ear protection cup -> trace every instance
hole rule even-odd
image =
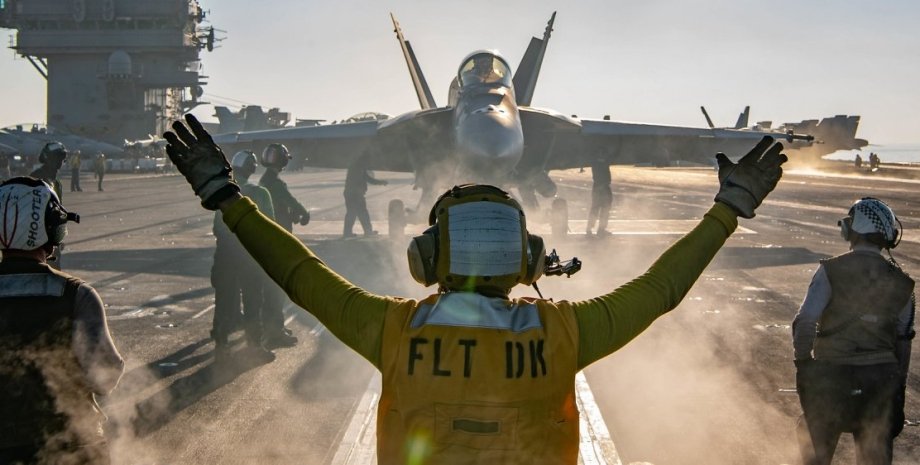
[[[438,230],[437,226],[433,226],[420,235],[414,237],[411,241],[407,251],[410,274],[415,280],[424,286],[427,287],[437,282],[436,266],[437,250]]]
[[[532,234],[528,234],[527,241],[528,245],[527,256],[527,268],[526,273],[520,281],[520,284],[527,285],[531,285],[539,279],[543,274],[545,267],[546,252],[544,242],[541,236]]]
[[[850,239],[850,235],[852,231],[851,226],[852,228],[852,217],[849,216],[837,221],[840,228],[840,235],[844,240],[849,241]]]

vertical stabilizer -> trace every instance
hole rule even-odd
[[[531,103],[547,45],[552,31],[556,12],[553,12],[551,17],[548,22],[542,39],[532,38],[524,55],[514,75],[513,80],[514,87],[517,104],[523,106],[529,106]]]
[[[743,112],[739,114],[738,119],[733,129],[742,129],[748,127],[749,122],[750,106],[746,106]]]
[[[403,36],[400,26],[394,15],[390,13],[396,35],[402,49],[419,102],[422,109],[436,108],[437,106],[410,44]]]
[[[225,106],[214,106],[215,115],[218,119],[219,123],[218,133],[225,133],[236,132],[244,130],[244,125],[242,120],[239,115],[233,112]]]
[[[706,120],[708,125],[710,129],[715,129],[715,127],[707,111],[704,106],[700,106],[700,108]]]

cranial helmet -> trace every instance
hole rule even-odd
[[[288,163],[291,158],[290,153],[285,145],[278,143],[271,143],[263,151],[261,155],[261,162],[263,166],[275,168],[284,168]]]
[[[66,223],[72,221],[79,223],[79,215],[67,212],[62,206],[58,197],[48,184],[38,179],[27,177],[14,177],[0,184],[0,219],[3,223],[0,229],[0,245],[1,249],[35,250],[47,245],[57,246],[62,242],[67,232]]]
[[[243,177],[247,177],[255,171],[257,164],[255,154],[249,150],[242,150],[233,155],[231,162],[231,167],[235,170],[239,171]]]
[[[66,148],[61,142],[53,141],[54,142],[49,142],[44,145],[39,155],[39,163],[46,163],[51,156],[57,156],[61,158],[66,158],[67,152]]]
[[[506,192],[496,187],[488,185],[468,184],[454,187],[438,198],[429,215],[429,228],[421,235],[413,238],[408,249],[409,269],[414,279],[426,287],[438,282],[442,290],[461,291],[474,291],[488,295],[505,295],[516,284],[531,285],[544,273],[545,250],[542,238],[527,232],[524,212],[519,203]]]
[[[880,200],[872,197],[865,197],[858,201],[850,208],[848,216],[838,221],[841,231],[841,236],[846,240],[850,240],[853,233],[865,236],[867,240],[887,249],[896,247],[900,240],[900,231],[896,225],[899,221],[889,206]]]

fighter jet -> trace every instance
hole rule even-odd
[[[19,154],[18,150],[10,146],[2,144],[0,144],[0,155],[5,156],[10,156]]]
[[[746,106],[731,129],[747,130],[783,134],[792,134],[798,133],[811,135],[815,140],[794,140],[786,143],[786,149],[795,151],[795,155],[792,159],[794,163],[812,163],[820,159],[824,156],[842,150],[860,150],[869,143],[866,139],[856,138],[856,133],[860,119],[858,115],[839,115],[817,119],[804,120],[797,123],[785,123],[774,128],[771,121],[760,121],[749,127],[750,106]],[[710,128],[716,128],[704,106],[700,108]]]
[[[247,148],[257,150],[272,142],[286,143],[294,154],[305,157],[304,166],[346,168],[363,153],[371,154],[370,169],[416,173],[416,186],[424,189],[420,205],[434,191],[459,182],[482,182],[517,188],[526,204],[536,203],[535,192],[545,197],[555,196],[556,186],[548,175],[550,170],[584,167],[599,159],[615,164],[647,164],[664,165],[677,160],[687,160],[712,165],[714,153],[723,152],[732,157],[741,157],[766,134],[787,140],[810,140],[808,136],[793,134],[730,129],[682,127],[571,117],[553,110],[534,108],[531,104],[556,15],[553,13],[541,38],[533,37],[515,73],[505,58],[495,50],[477,50],[463,59],[450,86],[447,105],[442,107],[436,103],[413,50],[395,17],[391,17],[421,108],[381,121],[232,133],[215,136],[215,141],[234,150]]]
[[[10,126],[0,130],[0,143],[15,148],[24,156],[36,156],[47,142],[58,141],[62,143],[71,151],[79,150],[84,153],[94,154],[101,152],[108,156],[118,156],[123,154],[123,149],[113,145],[87,138],[68,133],[50,126],[34,123],[36,124]],[[28,131],[25,126],[29,127]]]

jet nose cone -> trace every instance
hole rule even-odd
[[[457,140],[461,153],[461,164],[471,172],[480,174],[484,177],[499,177],[507,174],[516,166],[522,155],[523,149],[523,136],[519,122],[498,112],[483,112],[470,115],[457,127]]]

